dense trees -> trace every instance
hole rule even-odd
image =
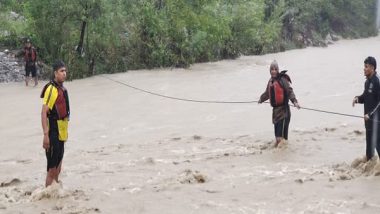
[[[260,0],[145,0],[141,1],[123,0],[28,0],[0,0],[0,45],[21,45],[21,37],[31,37],[44,60],[50,62],[57,58],[62,58],[70,64],[72,78],[79,78],[101,73],[119,72],[131,69],[177,66],[185,67],[195,62],[211,61],[228,58],[234,58],[242,54],[260,54],[310,45],[325,45],[325,38],[331,35],[354,38],[376,35],[377,31],[375,24],[376,0],[370,0]],[[20,14],[21,18],[10,17],[10,10]]]

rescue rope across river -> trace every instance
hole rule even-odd
[[[199,103],[220,104],[248,104],[257,103],[259,102],[255,100],[249,101],[228,101],[208,100],[199,100],[182,98],[164,95],[139,88],[123,82],[116,80],[115,80],[104,75],[100,75],[100,77],[107,79],[113,82],[127,87],[144,93],[168,99],[176,100],[181,101]],[[300,107],[300,109],[317,112],[342,116],[355,118],[359,118],[364,119],[364,116],[360,116],[356,115],[342,113],[317,109],[304,107]],[[290,105],[290,106],[295,107],[294,105]],[[264,102],[267,103],[269,102]]]

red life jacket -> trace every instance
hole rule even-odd
[[[31,47],[29,48],[25,47],[24,50],[25,56],[24,54],[24,59],[26,63],[34,63],[36,60],[37,56],[35,48]]]
[[[55,108],[57,113],[58,119],[62,119],[66,118],[69,114],[68,107],[68,99],[66,95],[67,93],[66,89],[62,87],[58,87],[58,95],[57,99],[55,103]]]
[[[271,79],[269,83],[268,90],[270,101],[271,106],[274,107],[282,106],[288,103],[288,98],[287,93],[285,87],[284,89],[283,81],[287,81],[291,83],[291,79],[290,78],[286,73],[286,71],[282,71],[279,75],[279,77],[274,79]]]
[[[55,120],[62,119],[63,119],[70,116],[70,109],[68,93],[66,89],[62,86],[59,86],[55,81],[51,81],[45,85],[41,93],[40,98],[44,98],[44,96],[45,92],[50,85],[53,85],[58,91],[58,96],[56,101],[54,107],[48,116],[50,118],[57,119]]]

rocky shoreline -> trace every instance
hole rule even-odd
[[[20,82],[24,80],[24,70],[22,62],[17,58],[16,59],[15,54],[7,50],[3,51],[0,51],[0,83],[16,82]]]

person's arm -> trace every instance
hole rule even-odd
[[[358,96],[355,96],[353,100],[352,106],[354,107],[356,103],[362,104],[364,103],[364,99],[366,95],[366,85],[365,83],[364,88],[365,88],[362,94]]]
[[[376,97],[378,101],[378,103],[374,109],[368,114],[368,118],[372,117],[375,113],[379,111],[380,105],[380,83],[378,82],[375,86],[375,90],[374,90],[377,94],[376,93]]]
[[[264,93],[260,96],[260,98],[258,102],[260,104],[268,100],[269,98],[268,89],[268,85],[267,88]]]
[[[365,97],[364,93],[366,92],[363,92],[363,94],[358,96],[355,96],[353,100],[352,105],[354,108],[355,104],[359,103],[362,104],[364,103],[364,95]]]
[[[294,105],[296,107],[299,109],[300,109],[300,105],[298,103],[298,99],[297,101],[296,96],[293,90],[293,89],[288,81],[284,80],[282,80],[282,82],[283,84],[289,99]]]
[[[363,104],[364,102],[364,91],[363,94],[356,97],[357,99],[357,103]]]
[[[364,103],[365,91],[362,93],[362,95],[357,96],[357,103],[363,104]]]
[[[47,86],[46,85],[42,92],[43,96],[43,103],[41,113],[41,121],[43,132],[44,137],[43,138],[43,147],[44,149],[48,149],[50,145],[49,138],[49,133],[48,118],[48,114],[53,107],[58,96],[58,93],[56,89],[51,85]]]
[[[41,117],[41,121],[43,132],[43,148],[45,149],[49,149],[50,145],[49,138],[49,134],[48,119],[49,107],[45,104],[42,105]]]

